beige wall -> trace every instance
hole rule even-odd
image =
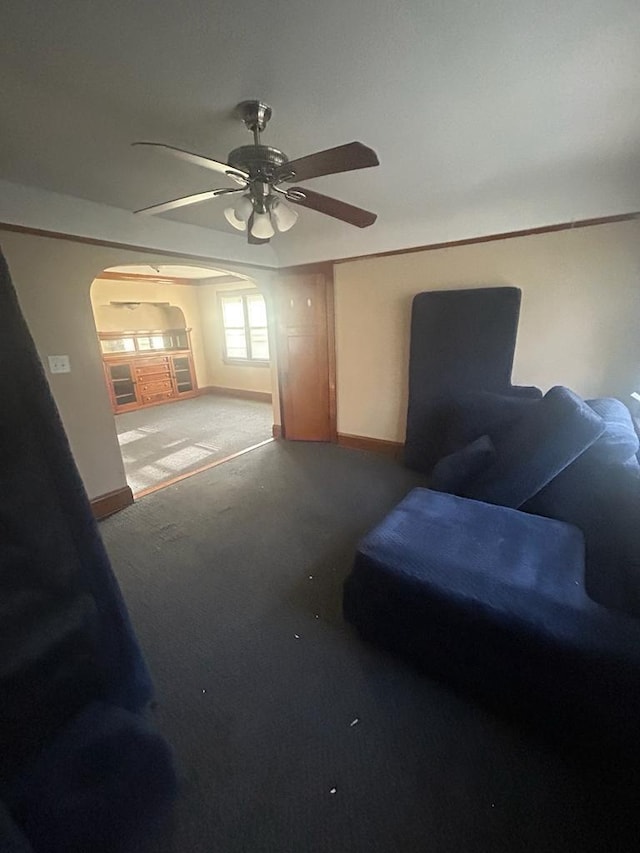
[[[117,300],[137,302],[167,302],[181,310],[185,320],[187,328],[191,328],[191,344],[197,383],[200,387],[208,384],[208,368],[203,337],[197,291],[200,286],[192,285],[166,284],[151,282],[139,282],[96,279],[91,287],[91,299],[96,317],[104,318],[106,313],[102,306],[108,306],[111,300]],[[123,321],[139,323],[136,319],[137,308],[134,312],[124,308],[120,311],[125,315]],[[144,328],[138,324],[136,328]]]
[[[242,366],[225,364],[223,356],[224,352],[222,326],[219,302],[219,293],[250,289],[255,286],[250,281],[238,285],[213,283],[201,285],[198,289],[198,301],[203,333],[208,371],[207,385],[227,388],[272,393],[272,389],[274,372],[270,366]],[[273,353],[273,345],[269,348]]]
[[[144,252],[97,246],[0,230],[0,245],[7,259],[23,312],[42,360],[46,363],[46,355],[70,355],[71,373],[54,375],[46,373],[68,435],[73,452],[90,499],[126,486],[126,481],[117,439],[113,415],[102,371],[102,362],[89,294],[91,283],[104,268],[126,264],[191,263],[196,266],[217,266],[214,259],[207,263],[192,261],[157,252]],[[225,262],[223,269],[247,275],[247,268]],[[253,275],[270,281],[270,274],[252,270]]]
[[[427,290],[506,285],[520,286],[523,296],[513,375],[514,384],[534,384],[545,390],[558,383],[569,386],[584,396],[626,395],[640,384],[640,220],[466,246],[341,263],[335,266],[338,432],[403,442],[406,421],[408,348],[411,299],[416,293]]]

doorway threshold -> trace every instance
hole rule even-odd
[[[195,469],[176,476],[162,482],[141,490],[133,494],[134,500],[145,497],[153,493],[161,490],[191,477],[209,470],[248,453],[275,441],[275,438],[271,437],[263,441],[248,447],[222,458]]]

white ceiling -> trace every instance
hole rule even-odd
[[[640,4],[635,0],[360,0],[234,0],[86,1],[5,0],[0,9],[0,116],[0,179],[110,206],[102,237],[109,239],[107,220],[115,221],[114,208],[129,210],[221,184],[213,174],[151,150],[130,148],[133,140],[157,140],[224,159],[231,149],[252,139],[232,113],[235,103],[248,97],[265,99],[275,111],[263,140],[284,150],[292,158],[357,139],[376,149],[382,165],[378,168],[310,181],[309,187],[378,212],[378,223],[364,231],[303,209],[295,229],[272,240],[272,249],[245,246],[223,218],[223,198],[161,217],[181,237],[210,233],[218,257],[254,258],[259,263],[291,263],[353,255],[640,209]],[[31,208],[54,197],[29,195]],[[0,212],[5,220],[12,212],[7,202]]]

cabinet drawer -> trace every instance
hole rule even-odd
[[[148,380],[143,382],[139,380],[139,391],[144,394],[145,393],[161,392],[162,391],[172,390],[172,383],[170,379],[156,379],[152,377]]]
[[[170,375],[170,367],[168,363],[159,364],[143,366],[135,365],[135,372],[138,377],[142,377],[155,374],[166,375]]]
[[[154,356],[141,357],[137,357],[135,361],[136,368],[139,367],[163,365],[168,365],[169,361],[169,356],[154,355]]]
[[[152,383],[157,383],[167,381],[171,382],[171,373],[162,371],[160,372],[151,373],[140,375],[136,375],[136,384],[141,385]]]
[[[162,401],[168,399],[174,398],[175,396],[173,389],[168,391],[166,391],[143,394],[141,396],[143,403],[153,403]]]

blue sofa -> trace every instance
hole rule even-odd
[[[148,720],[146,710],[152,695],[152,681],[106,553],[37,354],[23,318],[4,261],[0,253],[0,353],[4,369],[0,373],[0,629],[0,850],[24,853],[106,853],[139,847],[141,837],[170,808],[177,782],[170,749]]]
[[[413,490],[361,543],[344,590],[344,613],[365,638],[412,660],[426,671],[486,704],[546,731],[560,742],[600,751],[615,748],[628,754],[639,746],[640,707],[640,477],[638,436],[627,408],[615,399],[584,401],[568,389],[557,386],[540,399],[473,391],[448,401],[447,432],[440,439],[443,454],[431,472],[427,488]]]

